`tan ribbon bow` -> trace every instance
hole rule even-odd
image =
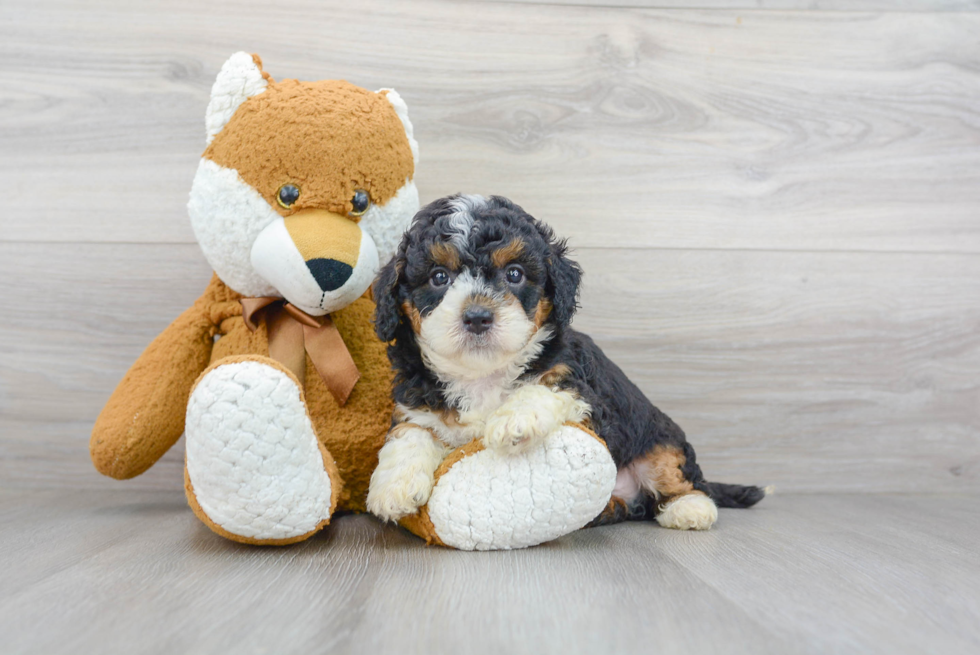
[[[257,330],[259,314],[264,312],[267,326],[270,357],[283,364],[301,381],[305,380],[307,353],[329,390],[342,407],[361,376],[339,332],[329,316],[316,317],[308,314],[281,298],[271,297],[241,298],[244,322],[251,332]]]

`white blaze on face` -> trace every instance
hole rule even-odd
[[[450,242],[460,251],[466,250],[468,243],[468,239],[474,223],[473,211],[481,208],[486,205],[486,198],[477,194],[462,194],[450,200],[450,206],[453,211],[448,220],[448,226],[450,233]]]
[[[452,378],[473,379],[482,377],[510,366],[528,343],[535,332],[535,327],[516,298],[496,293],[482,278],[473,276],[469,270],[464,270],[456,277],[438,305],[426,316],[422,317],[418,341],[422,354],[432,369]],[[494,315],[491,328],[479,336],[466,331],[463,322],[463,313],[475,302],[492,310]]]

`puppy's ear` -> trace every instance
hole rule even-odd
[[[548,278],[548,286],[545,291],[550,295],[553,305],[553,314],[558,325],[563,328],[569,325],[578,306],[578,295],[582,274],[581,269],[578,264],[567,257],[567,241],[556,239],[553,235],[549,235],[550,253],[546,262]]]
[[[405,263],[404,252],[400,249],[398,253],[382,268],[373,285],[373,295],[376,306],[374,321],[375,331],[381,341],[388,342],[394,339],[398,327],[402,319],[399,299],[399,279]]]

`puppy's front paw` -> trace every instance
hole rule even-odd
[[[527,450],[560,427],[567,419],[565,412],[561,411],[562,402],[556,402],[560,394],[541,386],[529,386],[519,390],[499,408],[488,417],[485,423],[484,442],[487,448],[508,454],[518,454]]]
[[[437,443],[427,430],[412,427],[401,431],[401,435],[387,442],[379,453],[379,463],[371,478],[367,500],[367,508],[371,513],[385,521],[394,521],[411,514],[427,503],[434,484],[434,473],[446,453],[445,447]]]
[[[367,499],[367,507],[371,513],[385,521],[396,521],[403,517],[414,513],[428,501],[434,484],[434,476],[418,469],[413,470],[383,471],[376,470],[372,476]]]
[[[486,422],[486,430],[484,438],[484,442],[487,448],[508,454],[518,454],[525,451],[559,427],[550,415],[546,415],[529,408],[523,408],[510,413],[495,412]]]

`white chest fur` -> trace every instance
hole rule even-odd
[[[465,444],[482,434],[486,419],[503,405],[509,395],[527,383],[512,380],[502,373],[472,380],[454,381],[447,384],[446,395],[458,410],[445,412],[435,412],[425,409],[411,409],[399,404],[398,408],[408,421],[430,430],[449,447],[457,447]]]
[[[520,443],[533,435],[543,437],[567,422],[581,422],[590,412],[590,407],[575,394],[550,388],[539,384],[537,380],[519,382],[502,377],[484,378],[457,383],[450,389],[454,403],[460,410],[444,412],[398,407],[407,421],[429,430],[447,446],[458,447],[478,437],[486,438],[488,446],[495,441]]]

